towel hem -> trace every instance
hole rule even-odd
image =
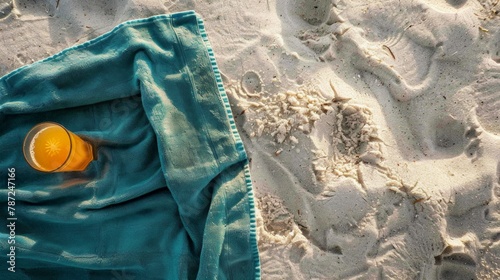
[[[239,152],[244,154],[247,159],[245,150],[241,139],[239,135],[228,98],[223,85],[221,76],[216,61],[214,53],[208,38],[202,18],[196,15],[199,31],[208,52],[211,66],[215,76],[219,94],[225,107],[234,139],[236,143],[236,147]],[[246,158],[246,162],[244,168],[246,188],[249,201],[250,219],[250,239],[252,250],[252,254],[255,267],[255,279],[261,279],[260,260],[258,251],[257,238],[255,204],[254,196],[248,161]]]

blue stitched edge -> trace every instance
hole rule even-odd
[[[209,54],[210,62],[216,79],[218,90],[224,104],[234,138],[236,143],[236,147],[238,151],[244,154],[246,159],[246,153],[241,139],[236,127],[228,97],[225,91],[219,69],[218,68],[213,50],[209,41],[202,18],[195,14],[198,22],[199,30]],[[260,279],[261,277],[260,261],[259,256],[257,241],[256,219],[255,208],[255,203],[251,177],[249,169],[248,159],[244,166],[245,180],[249,200],[250,214],[250,239],[255,267],[255,279]]]

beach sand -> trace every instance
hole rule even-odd
[[[103,1],[13,0],[0,2],[0,75],[49,56],[65,48],[99,36],[126,20],[191,9],[199,13],[204,19],[240,132],[251,161],[251,171],[258,204],[259,245],[263,279],[500,279],[500,15],[500,3],[496,0],[263,0],[157,1],[147,0]]]

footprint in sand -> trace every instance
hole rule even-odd
[[[468,0],[446,0],[445,2],[453,7],[458,9],[459,8],[460,8],[466,4]]]
[[[497,136],[500,136],[500,65],[500,60],[491,65],[491,68],[484,72],[478,80],[474,82],[471,86],[477,106],[476,112],[478,121],[485,130]]]
[[[257,72],[251,70],[249,71],[248,71],[242,76],[241,81],[241,86],[245,93],[250,94],[257,94],[261,92],[262,90],[262,80],[260,76]]]
[[[470,279],[476,279],[476,262],[469,256],[465,254],[455,254],[448,256],[444,257],[441,263],[439,270],[437,279],[442,280],[447,280]]]
[[[330,0],[300,0],[298,1],[293,1],[295,5],[289,5],[289,6],[295,14],[299,15],[303,20],[312,25],[319,25],[325,21],[329,15],[329,11],[332,5]]]
[[[441,254],[435,257],[436,261],[436,271],[439,279],[494,279],[482,277],[477,278],[474,276],[500,276],[497,261],[491,262],[491,257],[498,258],[500,231],[500,200],[498,194],[498,176],[484,175],[481,178],[464,183],[453,188],[449,201],[446,205],[448,208],[445,225],[447,234],[444,238],[446,245]]]
[[[30,61],[30,59],[23,54],[22,53],[18,53],[16,56],[17,61],[22,65],[28,64],[32,62],[34,61]]]
[[[395,136],[404,141],[411,141],[425,157],[438,158],[447,158],[459,155],[468,147],[470,140],[463,135],[471,124],[470,102],[464,105],[451,105],[450,99],[465,86],[472,83],[474,79],[471,74],[481,62],[486,51],[480,41],[479,21],[473,12],[481,6],[473,1],[458,0],[422,1],[386,2],[347,3],[343,1],[313,1],[318,4],[288,3],[292,9],[288,13],[294,13],[303,20],[303,25],[297,27],[296,37],[315,54],[318,60],[354,68],[367,83],[377,83],[388,90],[392,98],[399,102],[381,105],[387,106],[385,110],[395,112],[407,112],[395,117],[403,117],[407,119],[413,135],[411,139],[403,135]],[[325,13],[315,12],[315,6],[323,6]],[[421,156],[408,153],[407,157],[416,158]],[[387,96],[380,96],[386,101]],[[352,78],[346,77],[347,82]],[[389,115],[395,113],[385,112]]]
[[[485,130],[497,136],[500,136],[500,56],[500,32],[496,31],[491,36],[485,37],[490,40],[488,47],[489,60],[484,72],[480,74],[478,79],[471,84],[471,90],[477,105],[477,109],[476,109],[478,121]]]

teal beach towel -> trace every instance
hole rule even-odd
[[[161,16],[122,23],[110,32],[83,44],[65,50],[49,58],[18,69],[0,79],[0,181],[0,219],[6,225],[0,226],[0,279],[260,279],[260,269],[256,237],[254,201],[246,154],[234,122],[218,69],[201,20],[193,11]],[[31,168],[23,158],[22,145],[25,134],[36,124],[45,121],[56,122],[95,144],[97,157],[83,172],[42,173]],[[8,212],[8,196],[13,202]]]

